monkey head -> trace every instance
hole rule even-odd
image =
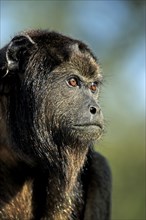
[[[7,105],[8,119],[7,123],[9,128],[10,138],[12,142],[13,149],[19,148],[20,154],[29,155],[34,158],[37,155],[51,157],[54,153],[55,145],[56,147],[56,152],[67,146],[71,147],[77,145],[83,145],[87,147],[94,141],[99,139],[103,131],[103,117],[101,109],[99,105],[99,91],[102,78],[97,60],[88,47],[84,43],[62,35],[55,32],[41,31],[27,31],[13,38],[9,44],[1,50],[0,56],[2,57],[0,65],[1,73],[0,85],[2,95],[7,90]]]

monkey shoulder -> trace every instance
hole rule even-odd
[[[16,220],[17,219],[31,219],[33,214],[32,209],[33,211],[32,204],[32,182],[28,181],[27,181],[22,185],[18,184],[16,185],[10,177],[7,177],[7,179],[4,175],[4,179],[5,180],[1,181],[0,186],[1,193],[0,194],[0,218],[1,220],[6,219]],[[2,178],[1,174],[0,177],[1,178]]]
[[[99,179],[103,184],[103,180],[105,182],[111,182],[111,171],[109,163],[106,158],[107,157],[105,157],[99,153],[95,151],[92,151],[90,158],[89,167],[89,173],[91,174],[88,174],[92,177],[96,176],[98,180]]]
[[[88,164],[88,181],[86,193],[86,200],[85,205],[84,220],[110,220],[111,218],[111,203],[112,179],[111,170],[108,162],[106,158],[100,154],[94,151],[91,152]]]

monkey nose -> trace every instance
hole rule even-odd
[[[91,106],[90,109],[90,113],[92,114],[96,114],[97,110],[96,107]]]
[[[101,110],[99,106],[90,106],[90,113],[94,115],[97,113],[100,114]]]

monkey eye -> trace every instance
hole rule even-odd
[[[73,76],[74,77],[70,77],[67,81],[68,85],[72,87],[75,87],[79,86],[79,79],[78,78]]]
[[[94,82],[90,84],[89,88],[93,94],[94,93],[97,91],[98,87],[98,82]]]

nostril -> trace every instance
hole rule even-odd
[[[96,114],[96,110],[97,111],[95,107],[90,107],[90,113],[92,114]]]

